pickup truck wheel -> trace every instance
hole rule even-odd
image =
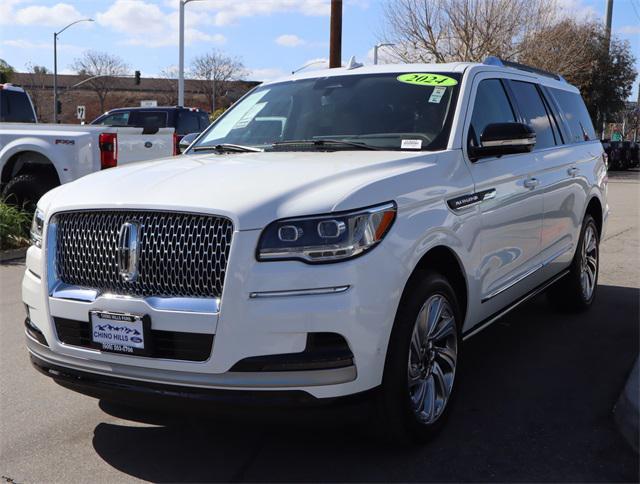
[[[442,275],[428,272],[410,291],[401,303],[390,339],[382,386],[379,397],[379,407],[387,435],[397,442],[414,443],[427,441],[442,427],[453,396],[456,370],[459,361],[461,312],[452,287]]]
[[[48,180],[44,179],[33,174],[24,174],[12,178],[5,186],[2,192],[2,199],[8,203],[25,209],[29,211],[34,211],[38,200],[55,185]]]
[[[560,309],[574,311],[583,311],[589,308],[595,299],[596,293],[599,268],[599,238],[597,226],[592,216],[587,214],[584,219],[579,243],[570,268],[570,272],[550,289],[548,294],[552,304]]]

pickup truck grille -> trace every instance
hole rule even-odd
[[[233,232],[232,221],[223,217],[172,212],[140,211],[88,211],[57,214],[57,239],[56,266],[58,278],[65,283],[116,294],[139,296],[188,297],[208,298],[221,297]],[[132,281],[127,281],[121,276],[118,264],[118,249],[120,229],[127,222],[138,223],[140,248],[137,267],[139,275]]]

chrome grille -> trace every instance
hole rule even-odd
[[[222,291],[233,231],[232,221],[223,217],[170,212],[130,211],[92,211],[88,212],[69,212],[56,215],[57,236],[56,266],[58,278],[65,283],[117,294],[140,296],[186,297],[219,297]],[[120,275],[117,263],[117,255],[120,229],[125,222],[137,222],[140,228],[140,252],[137,278],[131,282],[125,281]]]

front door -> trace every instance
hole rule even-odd
[[[476,261],[476,283],[480,290],[480,301],[475,304],[481,319],[490,316],[533,288],[541,282],[540,245],[543,215],[543,193],[538,188],[537,171],[534,153],[528,153],[486,158],[473,161],[469,159],[467,147],[480,144],[480,134],[489,123],[519,122],[519,117],[507,94],[504,81],[494,77],[488,72],[476,76],[470,98],[475,100],[469,108],[472,114],[466,120],[467,145],[465,151],[475,185],[475,192],[483,195],[484,200],[479,205],[482,222],[482,228],[479,234],[481,251]]]

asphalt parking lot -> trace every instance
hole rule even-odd
[[[541,295],[466,343],[458,396],[446,427],[430,444],[419,448],[393,448],[377,438],[366,407],[344,410],[300,411],[268,416],[259,409],[230,417],[225,415],[195,416],[186,408],[182,413],[166,414],[114,406],[65,390],[31,368],[23,339],[24,310],[20,298],[20,282],[24,267],[21,262],[0,265],[0,475],[8,482],[111,482],[141,480],[173,482],[200,481],[578,481],[589,482],[638,481],[640,460],[615,429],[612,410],[639,350],[640,252],[640,171],[611,173],[610,202],[612,210],[608,233],[602,245],[599,294],[594,307],[584,315],[555,314]]]

